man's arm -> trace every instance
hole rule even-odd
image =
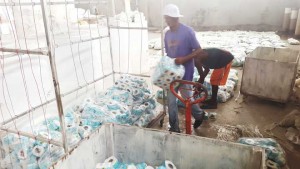
[[[183,64],[187,62],[192,59],[201,54],[202,50],[203,49],[199,48],[195,50],[190,54],[186,56],[177,58],[175,59],[175,63],[178,64]]]
[[[197,69],[200,76],[198,82],[202,84],[203,84],[206,77],[210,70],[210,69],[203,66],[202,63],[198,62],[199,63],[195,64],[195,66]]]

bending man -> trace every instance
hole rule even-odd
[[[207,48],[209,49],[205,49],[201,50],[200,54],[195,57],[195,65],[197,69],[200,76],[198,82],[202,84],[204,83],[205,78],[211,69],[215,69],[214,70],[211,75],[210,82],[212,86],[212,94],[211,99],[207,100],[203,106],[200,107],[203,109],[216,109],[217,107],[217,96],[218,90],[220,85],[225,85],[230,71],[232,61],[235,57],[229,52],[221,49],[213,48]],[[183,64],[191,60],[194,57],[184,57],[186,58],[181,58],[174,60],[178,64]]]

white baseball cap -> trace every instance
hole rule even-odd
[[[163,15],[164,15],[177,18],[179,17],[183,17],[183,15],[181,15],[179,9],[176,5],[172,4],[169,4],[165,6],[163,11]]]

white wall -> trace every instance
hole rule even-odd
[[[248,29],[275,30],[280,28],[282,22],[284,9],[285,7],[289,7],[300,8],[300,1],[298,0],[227,0],[215,0],[211,1],[201,0],[164,0],[164,4],[173,3],[179,6],[181,13],[185,16],[182,19],[183,22],[188,24],[192,26],[196,29],[243,29]],[[148,20],[149,26],[155,27],[159,27],[161,22],[161,2],[154,0],[148,0],[148,11],[144,13],[148,13]],[[144,1],[146,0],[140,0],[140,1]],[[144,6],[146,3],[144,2]]]

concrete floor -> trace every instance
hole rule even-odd
[[[239,84],[235,92],[235,96],[226,103],[222,103],[218,105],[218,109],[214,110],[208,110],[208,112],[216,112],[217,114],[216,121],[209,120],[204,122],[201,127],[193,131],[193,134],[202,137],[217,138],[217,130],[211,126],[215,124],[220,125],[236,125],[240,124],[244,125],[247,124],[257,126],[264,137],[272,137],[265,132],[266,128],[268,128],[274,123],[278,122],[293,109],[299,109],[299,107],[294,103],[281,104],[269,101],[264,100],[254,97],[248,97],[245,99],[242,93],[239,98],[235,101],[240,89],[242,73],[242,68],[237,68],[239,71]],[[296,146],[287,140],[284,136],[286,129],[284,128],[277,127],[272,131],[274,135],[273,138],[275,138],[285,150],[287,159],[288,167],[291,169],[295,169],[299,168],[300,164],[300,146]],[[180,109],[179,117],[180,121],[180,128],[182,132],[185,132],[185,120],[184,109]],[[168,116],[166,116],[164,124],[162,128],[157,124],[154,128],[162,130],[168,130]],[[300,45],[296,46],[292,46],[291,48],[300,50]],[[150,35],[149,39],[154,36]]]

